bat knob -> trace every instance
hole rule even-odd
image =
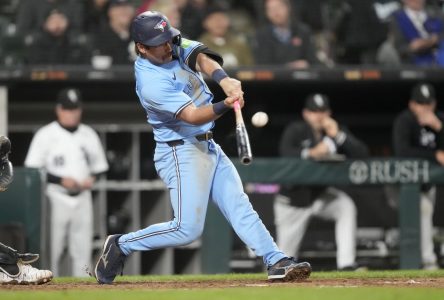
[[[241,162],[243,165],[247,165],[251,164],[252,160],[252,158],[250,157],[243,157],[241,158]]]

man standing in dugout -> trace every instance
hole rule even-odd
[[[275,221],[277,233],[277,244],[284,252],[297,256],[305,232],[309,222],[312,217],[335,221],[335,236],[337,251],[337,269],[342,270],[357,270],[358,266],[355,261],[356,255],[356,247],[357,211],[353,200],[344,192],[335,187],[314,186],[314,187],[292,186],[283,186],[274,203]],[[324,94],[314,94],[308,96],[302,113],[303,121],[294,122],[288,125],[281,138],[279,151],[282,156],[316,160],[328,160],[346,158],[361,158],[368,155],[368,150],[366,145],[358,139],[348,130],[331,117],[329,99]]]

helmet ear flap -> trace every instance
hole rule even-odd
[[[175,45],[180,46],[182,41],[182,38],[180,34],[175,36],[172,39],[172,43]]]

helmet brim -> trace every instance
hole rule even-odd
[[[148,40],[142,43],[144,44],[144,45],[153,47],[161,45],[167,42],[172,40],[173,38],[174,37],[181,34],[179,30],[173,27],[170,27],[169,29],[154,38]]]

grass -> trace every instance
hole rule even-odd
[[[444,269],[433,271],[415,270],[378,271],[358,272],[313,272],[310,277],[311,280],[320,279],[352,279],[356,278],[360,279],[379,278],[444,278]],[[266,280],[266,274],[264,273],[246,274],[234,273],[232,274],[218,274],[210,275],[206,274],[192,275],[161,275],[139,276],[127,276],[117,277],[117,281],[146,282],[157,282],[180,281],[197,281],[230,280]],[[95,279],[91,278],[80,278],[62,277],[54,279],[54,283],[90,282],[95,282]]]
[[[117,281],[134,282],[143,282],[148,283],[139,289],[125,290],[125,285],[120,285],[118,289],[114,288],[110,289],[106,287],[102,289],[84,290],[46,290],[43,285],[37,290],[22,288],[18,290],[8,290],[0,286],[0,299],[43,299],[47,300],[68,299],[126,300],[151,299],[161,300],[182,299],[198,300],[215,299],[245,300],[249,299],[260,300],[271,300],[275,299],[284,300],[295,299],[300,300],[304,299],[323,300],[377,300],[381,299],[385,300],[400,299],[405,300],[422,299],[427,300],[444,299],[444,288],[432,288],[385,286],[380,287],[356,286],[326,286],[322,285],[308,286],[302,284],[286,285],[248,286],[224,288],[189,288],[154,289],[149,286],[149,282],[190,282],[252,280],[257,280],[265,283],[265,274],[221,274],[219,275],[185,275],[163,276],[129,276],[119,277]],[[359,279],[364,280],[379,279],[440,278],[444,278],[444,270],[434,271],[425,271],[410,270],[406,271],[380,271],[358,272],[316,272],[312,274],[311,281]],[[94,283],[94,278],[55,278],[52,285],[72,283]]]

